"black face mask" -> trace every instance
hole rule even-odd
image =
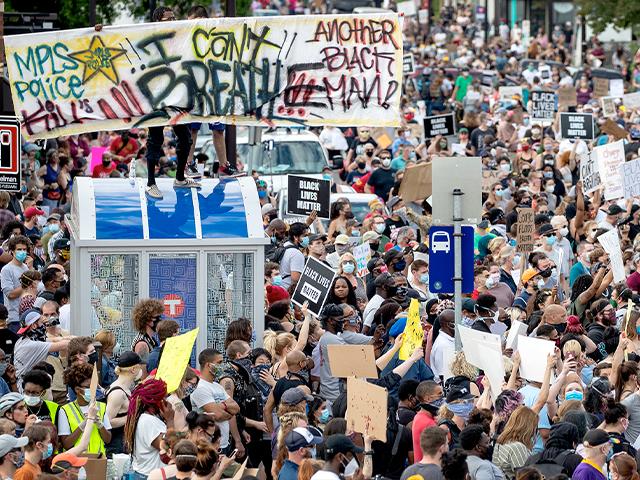
[[[358,161],[357,166],[359,169],[364,169],[366,166],[366,162],[359,162]]]
[[[389,286],[391,287],[386,287],[387,294],[388,296],[387,298],[396,296],[398,292],[398,287],[394,286]]]
[[[377,251],[379,248],[379,242],[370,242],[370,249],[373,251]]]
[[[554,327],[559,334],[562,335],[565,331],[567,324],[565,323],[560,323],[562,324],[558,324],[554,325]]]
[[[88,355],[88,363],[90,364],[94,364],[97,362],[98,356],[97,352],[95,351]]]
[[[548,278],[552,275],[552,271],[549,267],[548,269],[541,271],[540,274],[543,278]]]
[[[346,212],[345,217],[348,219],[352,219],[354,218],[354,214],[351,211],[347,213]]]
[[[374,153],[374,151],[367,151],[366,154],[366,156],[370,158],[373,157]]]

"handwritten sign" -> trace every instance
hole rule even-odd
[[[622,198],[624,194],[623,181],[621,173],[621,167],[625,161],[624,145],[622,141],[618,141],[594,148],[593,152],[597,159],[600,176],[605,187],[605,200],[609,200]]]
[[[580,177],[583,183],[583,192],[588,194],[594,191],[600,187],[602,183],[596,157],[592,152],[580,155],[580,164],[579,162]]]
[[[531,94],[530,107],[529,112],[533,122],[539,121],[544,122],[549,122],[553,120],[556,109],[556,96],[553,92],[537,91],[532,91]]]
[[[517,233],[516,248],[517,252],[528,253],[532,252],[534,248],[534,233],[535,229],[534,222],[534,210],[531,208],[523,208],[518,209],[517,226]]]
[[[635,196],[640,196],[640,158],[632,161],[626,162],[622,165],[624,186],[624,199],[631,198]]]
[[[106,27],[100,32],[88,28],[5,37],[6,57],[14,108],[21,120],[24,133],[30,138],[48,138],[94,131],[196,122],[220,122],[241,125],[278,125],[399,126],[403,45],[398,13],[376,14],[225,18]]]
[[[328,354],[332,377],[340,378],[355,377],[364,378],[378,378],[377,368],[375,362],[375,354],[373,345],[370,344],[366,345],[328,345]]]
[[[600,100],[602,111],[604,117],[612,117],[616,115],[617,110],[615,101],[615,97],[601,97]]]
[[[424,331],[421,324],[419,311],[420,305],[419,301],[416,299],[412,299],[409,306],[406,324],[404,331],[404,337],[402,345],[399,352],[399,360],[405,360],[409,358],[416,348],[422,348],[424,337]]]
[[[499,174],[501,172],[494,170],[482,170],[482,193],[490,193],[491,189],[494,184],[500,181]]]
[[[200,328],[196,328],[184,334],[168,338],[165,343],[162,356],[157,369],[156,378],[164,380],[167,385],[167,392],[172,393],[179,387],[182,380],[190,358]]]
[[[388,395],[386,389],[370,383],[364,380],[350,377],[347,380],[347,409],[346,414],[347,430],[360,433],[364,435],[369,435],[378,440],[386,441],[387,435],[387,407]]]
[[[570,85],[561,86],[558,90],[558,103],[560,107],[569,107],[577,105],[577,93],[575,87]]]
[[[593,80],[593,98],[599,98],[609,96],[609,79],[601,77],[595,77]]]
[[[362,277],[369,273],[367,266],[368,263],[371,258],[371,250],[369,242],[365,242],[353,248],[353,254],[355,258],[357,271],[358,275]]]
[[[602,247],[609,256],[615,282],[619,282],[624,281],[626,277],[618,232],[615,228],[597,237],[598,241],[602,246]]]

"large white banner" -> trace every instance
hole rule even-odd
[[[106,27],[100,33],[90,28],[5,37],[7,65],[15,110],[22,122],[24,135],[31,138],[46,138],[92,131],[204,121],[244,125],[280,125],[399,126],[402,70],[402,36],[397,13],[384,14],[232,18],[220,18]]]

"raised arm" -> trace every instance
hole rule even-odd
[[[387,365],[399,350],[403,342],[404,334],[400,334],[395,339],[393,346],[386,352],[377,359],[376,360],[376,365],[378,369],[382,371]]]

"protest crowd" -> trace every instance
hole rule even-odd
[[[71,277],[71,238],[68,222],[75,177],[101,178],[148,177],[147,196],[162,198],[154,177],[174,177],[177,187],[198,188],[199,177],[233,176],[243,168],[241,156],[235,166],[226,161],[219,123],[212,127],[218,162],[198,176],[199,153],[183,148],[193,132],[185,126],[141,128],[70,136],[22,144],[23,180],[21,193],[0,192],[1,269],[0,342],[0,480],[91,479],[95,459],[107,458],[107,480],[212,479],[338,480],[342,479],[445,480],[640,480],[640,198],[623,173],[638,161],[640,144],[640,62],[622,47],[609,53],[595,37],[588,40],[582,67],[572,74],[573,26],[561,24],[548,35],[542,30],[525,39],[520,23],[485,31],[470,7],[444,7],[427,30],[415,17],[405,18],[404,47],[413,64],[402,85],[402,125],[391,133],[371,128],[314,128],[323,146],[341,161],[324,171],[335,195],[343,191],[374,194],[366,212],[354,212],[348,198],[331,203],[329,223],[323,224],[314,212],[298,221],[282,218],[275,191],[254,171],[265,233],[264,338],[256,338],[254,319],[228,318],[223,352],[209,347],[197,352],[174,389],[155,375],[162,366],[165,344],[184,332],[176,321],[166,318],[163,302],[152,298],[139,300],[128,320],[138,335],[130,345],[118,345],[113,330],[101,329],[88,338],[71,332],[71,283],[88,281]],[[462,295],[462,321],[456,326],[453,295],[432,293],[428,243],[433,211],[429,194],[411,202],[401,197],[402,182],[436,157],[481,157],[482,167],[482,218],[474,227],[473,291]],[[320,312],[292,299],[309,261],[336,271]],[[452,114],[454,120],[443,135],[424,136],[422,118]],[[105,147],[102,162],[89,172],[87,158],[92,146]],[[175,20],[174,12],[161,6],[154,14],[155,21]],[[598,175],[598,155],[619,163]],[[189,19],[208,16],[203,6],[190,10]],[[599,75],[605,66],[618,76]]]

